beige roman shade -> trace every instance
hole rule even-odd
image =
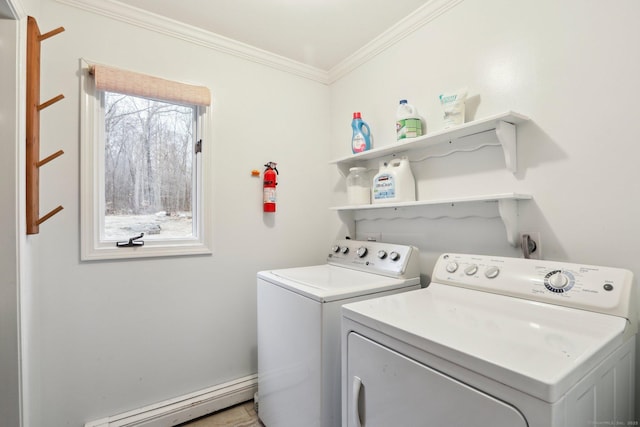
[[[181,104],[207,106],[211,105],[211,96],[208,87],[186,84],[138,73],[102,65],[92,65],[89,69],[90,74],[94,75],[96,90],[113,92]]]

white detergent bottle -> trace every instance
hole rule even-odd
[[[418,137],[423,135],[422,121],[416,108],[403,99],[399,103],[396,118],[396,124],[397,140],[400,141],[404,139]]]
[[[409,161],[407,157],[403,157],[399,159],[394,159],[386,163],[381,161],[379,171],[375,176],[373,180],[372,193],[372,198],[373,204],[386,203],[409,202],[416,201],[415,180],[411,171]]]

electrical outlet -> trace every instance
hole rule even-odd
[[[357,235],[357,240],[366,241],[381,241],[381,233],[377,232],[364,232],[360,233],[356,233]]]
[[[531,241],[535,242],[535,250],[531,250],[529,256],[530,259],[542,259],[542,246],[541,241],[540,232],[522,232],[520,236],[521,237],[520,241],[521,249],[524,255],[524,248],[522,247],[524,240],[523,236],[528,235]]]

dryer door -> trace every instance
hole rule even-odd
[[[386,427],[395,425],[416,427],[467,426],[526,427],[527,423],[520,412],[515,408],[484,393],[376,343],[352,331],[348,336],[347,363],[347,382],[348,396],[346,400],[348,423],[348,427]]]

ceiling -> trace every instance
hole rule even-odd
[[[329,70],[401,20],[431,0],[204,0],[118,0],[122,3],[214,33],[325,71]]]

